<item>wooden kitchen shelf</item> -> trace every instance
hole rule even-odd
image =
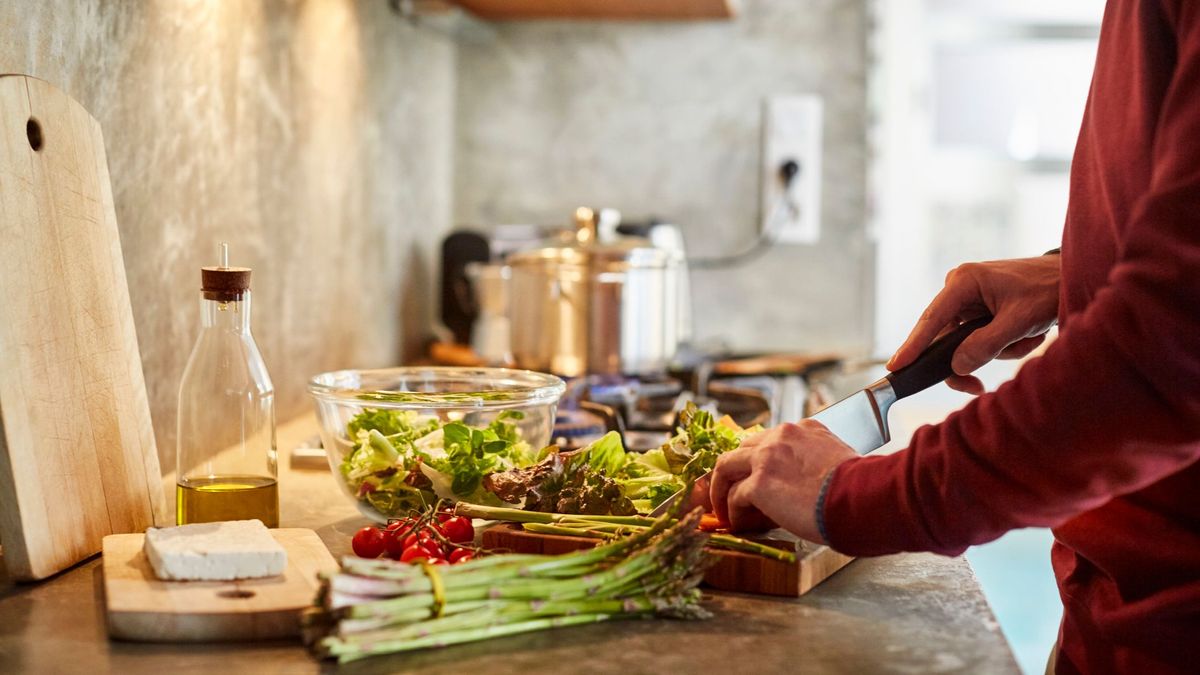
[[[730,19],[735,15],[734,0],[452,0],[454,4],[485,20],[503,21],[510,20],[567,19],[594,20],[648,20],[657,21]]]

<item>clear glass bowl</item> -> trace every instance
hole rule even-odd
[[[392,410],[413,411],[424,418],[435,417],[442,423],[458,421],[475,428],[485,428],[507,410],[522,413],[520,419],[512,420],[522,440],[537,450],[550,442],[558,402],[565,389],[565,383],[556,376],[530,371],[494,368],[440,367],[399,367],[373,370],[344,370],[320,374],[310,380],[308,390],[315,400],[323,445],[335,479],[364,515],[378,522],[384,522],[393,514],[383,513],[347,481],[340,468],[347,455],[353,451],[356,442],[348,432],[348,423],[365,410]]]

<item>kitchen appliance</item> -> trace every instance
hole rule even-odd
[[[573,377],[585,374],[644,375],[666,372],[686,331],[682,326],[689,318],[681,293],[686,289],[684,257],[677,251],[653,246],[647,239],[618,236],[607,242],[598,239],[600,219],[590,208],[576,210],[576,232],[572,239],[511,254],[507,261],[512,270],[510,295],[511,349],[517,366]]]
[[[719,415],[728,415],[744,427],[769,424],[772,418],[773,382],[751,383],[739,380],[711,382],[703,395],[698,395],[676,377],[630,378],[612,378],[601,376],[588,376],[572,380],[560,405],[560,423],[555,426],[554,438],[570,438],[571,434],[559,433],[563,425],[579,424],[577,418],[563,418],[568,412],[576,410],[586,412],[602,425],[604,431],[616,431],[622,435],[626,447],[632,450],[643,451],[658,447],[667,441],[676,429],[678,412],[691,400]],[[568,447],[575,447],[570,443],[563,443]]]
[[[169,521],[156,449],[100,126],[79,103],[43,80],[19,75],[0,75],[0,271],[0,461],[0,538],[9,578],[27,581],[47,577],[99,552],[105,534],[137,531]]]
[[[104,600],[109,635],[115,639],[148,642],[187,642],[248,641],[299,637],[301,611],[311,605],[318,589],[318,574],[336,571],[339,566],[314,530],[299,528],[271,529],[271,534],[287,553],[287,566],[282,576],[231,581],[184,582],[158,580],[144,551],[144,533],[109,535],[103,541]]]
[[[472,262],[465,267],[465,275],[470,282],[475,308],[475,316],[470,332],[470,347],[483,363],[496,366],[512,365],[513,360],[511,350],[511,323],[509,315],[511,268],[503,264],[479,262]]]
[[[442,242],[441,281],[441,321],[451,333],[456,343],[465,345],[471,342],[473,325],[478,315],[478,307],[466,269],[474,263],[487,263],[491,256],[491,247],[488,238],[475,232],[461,231],[452,233]]]
[[[478,300],[467,270],[475,264],[484,265],[491,263],[503,266],[505,258],[511,253],[545,244],[548,235],[544,228],[526,224],[495,225],[487,235],[468,230],[454,231],[443,240],[441,251],[440,315],[442,323],[449,330],[454,342],[460,345],[471,344],[473,325],[479,313]]]
[[[643,224],[623,223],[617,210],[580,208],[572,230],[549,229],[528,225],[499,225],[488,236],[466,231],[454,232],[442,244],[441,320],[457,344],[472,347],[472,361],[491,365],[530,368],[572,377],[590,373],[633,375],[661,374],[692,337],[692,312],[689,281],[682,235],[677,226],[653,221]]]

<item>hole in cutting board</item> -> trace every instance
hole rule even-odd
[[[255,592],[253,591],[241,589],[234,589],[219,592],[216,594],[220,597],[234,599],[247,599],[255,596]]]
[[[31,147],[34,151],[40,151],[44,144],[44,137],[40,124],[36,119],[31,117],[27,122],[26,129],[27,137]]]

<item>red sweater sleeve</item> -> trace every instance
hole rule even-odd
[[[1043,356],[1026,364],[1014,379],[948,417],[942,424],[920,428],[907,449],[892,455],[852,460],[838,467],[831,479],[820,512],[831,546],[848,554],[872,555],[921,550],[955,554],[1018,527],[1056,526],[1107,501],[1153,483],[1200,459],[1200,18],[1193,3],[1180,3],[1184,17],[1176,16],[1176,61],[1154,126],[1150,187],[1135,203],[1126,223],[1115,223],[1116,262],[1086,308],[1072,316]],[[1095,89],[1089,107],[1128,105],[1116,97],[1100,100]]]

